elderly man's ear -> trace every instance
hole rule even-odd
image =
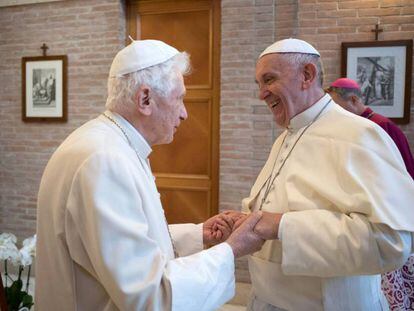
[[[153,101],[150,96],[151,90],[150,92],[150,88],[144,85],[137,90],[137,91],[135,95],[135,102],[140,113],[147,116],[151,115],[153,107]]]
[[[302,85],[303,89],[307,89],[311,86],[317,75],[317,69],[315,65],[311,63],[307,63],[303,68],[303,81]]]
[[[351,95],[350,98],[349,98],[353,105],[353,106],[357,107],[359,105],[360,101],[359,97],[355,95]]]

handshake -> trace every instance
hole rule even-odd
[[[226,211],[210,218],[203,223],[203,241],[205,245],[210,246],[226,241],[231,247],[236,258],[259,251],[266,240],[278,238],[278,233],[279,225],[282,214],[265,212],[255,212],[250,214],[246,214],[236,211]]]

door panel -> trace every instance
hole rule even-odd
[[[156,39],[161,40],[175,47],[181,51],[186,51],[191,55],[192,73],[185,80],[187,94],[184,100],[188,114],[188,119],[182,123],[171,144],[154,147],[150,160],[167,218],[169,223],[192,222],[200,222],[217,213],[218,209],[219,108],[219,57],[220,1],[212,0],[178,0],[162,1],[145,0],[141,1],[129,1],[127,9],[128,22],[127,27],[127,35],[131,35],[135,39]]]
[[[154,157],[151,158],[151,165],[157,173],[188,174],[209,175],[209,164],[211,160],[211,153],[210,142],[211,138],[210,112],[210,100],[206,99],[201,99],[197,100],[187,99],[185,103],[189,117],[186,121],[182,123],[174,137],[174,141],[170,145],[154,146]]]
[[[140,16],[140,23],[137,23],[137,33],[139,30],[142,39],[151,39],[156,38],[174,46],[181,51],[185,50],[191,54],[191,60],[193,68],[192,74],[186,78],[186,85],[189,87],[198,85],[209,88],[211,79],[210,72],[211,62],[209,50],[211,47],[209,43],[211,34],[209,29],[210,21],[210,10],[204,10],[202,11],[194,11],[144,15]]]
[[[202,222],[207,218],[209,218],[208,207],[207,208],[209,201],[208,197],[209,193],[205,191],[198,191],[178,190],[176,189],[172,190],[164,189],[162,193],[162,201],[167,219],[173,217],[176,223],[198,223]],[[175,209],[181,206],[197,206],[197,208],[189,208],[185,210],[181,209],[181,211]]]

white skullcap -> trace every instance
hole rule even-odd
[[[110,69],[109,78],[119,77],[126,74],[134,72],[156,65],[163,63],[179,53],[179,51],[173,47],[161,41],[155,40],[133,40],[133,42],[118,52],[113,61]]]
[[[259,58],[265,55],[275,53],[291,53],[312,54],[320,56],[319,52],[310,44],[302,40],[291,38],[278,41],[269,46],[260,54]]]

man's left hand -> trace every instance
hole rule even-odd
[[[225,214],[219,214],[210,218],[203,223],[203,241],[204,245],[209,246],[218,244],[225,241],[230,235],[232,231],[234,224],[233,218]]]

